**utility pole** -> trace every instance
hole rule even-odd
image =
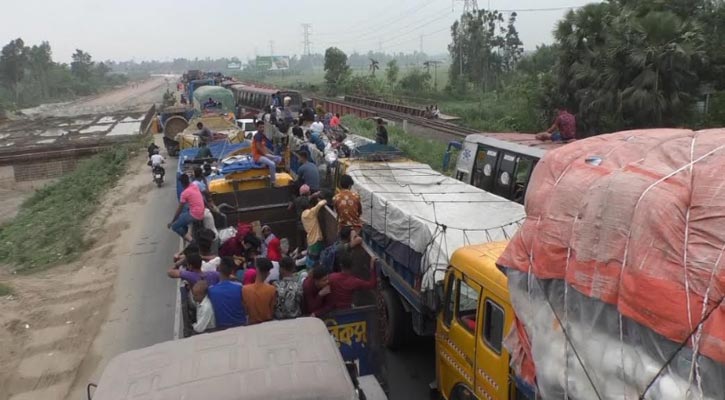
[[[382,40],[379,40],[378,43],[378,52],[381,53],[382,53],[383,49],[382,44]]]
[[[312,29],[312,24],[308,23],[303,23],[302,25],[301,23],[303,30],[303,38],[304,36],[303,45],[303,55],[311,56],[311,44],[310,37]]]
[[[434,91],[437,91],[437,66],[442,63],[442,61],[434,60],[429,60],[425,62],[424,63],[427,69],[428,74],[430,70],[430,66],[433,66],[434,70]]]
[[[270,57],[273,57],[274,55],[274,41],[272,40],[269,41],[270,51]]]

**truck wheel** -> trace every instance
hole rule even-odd
[[[404,309],[399,297],[390,287],[386,287],[379,291],[378,307],[380,311],[380,327],[384,344],[388,349],[395,350],[401,348],[406,338],[407,314]]]

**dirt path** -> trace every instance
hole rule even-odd
[[[122,267],[121,262],[133,249],[128,237],[130,225],[144,208],[150,191],[154,189],[146,171],[144,154],[140,153],[131,160],[128,173],[105,197],[97,213],[93,215],[88,224],[88,236],[93,239],[93,246],[74,264],[56,267],[49,271],[28,276],[0,276],[0,281],[13,287],[16,295],[0,298],[0,369],[0,399],[22,400],[27,399],[61,399],[69,390],[79,367],[105,318],[113,291],[116,273]]]
[[[175,90],[175,83],[179,77],[170,75],[152,77],[142,82],[133,83],[117,89],[95,96],[91,96],[70,102],[46,104],[36,107],[22,110],[23,113],[29,116],[60,116],[105,113],[132,110],[145,110],[153,104],[161,104],[163,94],[166,89]]]

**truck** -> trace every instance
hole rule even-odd
[[[401,347],[410,333],[429,336],[434,335],[443,282],[452,252],[465,245],[509,239],[515,233],[525,216],[521,205],[439,173],[427,165],[406,159],[394,148],[371,143],[356,147],[351,157],[338,159],[328,167],[335,188],[344,173],[353,177],[354,188],[361,197],[363,226],[362,235],[366,248],[380,260],[382,277],[380,309],[385,345],[393,349]]]
[[[696,131],[684,129],[648,129],[620,132],[581,140],[547,153],[539,162],[529,182],[526,205],[527,219],[495,263],[506,273],[508,291],[516,319],[506,339],[515,376],[535,388],[539,399],[606,399],[722,399],[725,392],[725,313],[723,287],[725,276],[721,264],[725,238],[725,200],[721,194],[725,156],[725,128]]]
[[[275,321],[198,335],[184,339],[159,343],[148,347],[123,353],[113,358],[106,367],[97,385],[90,384],[87,390],[88,400],[145,398],[164,399],[195,399],[206,398],[219,400],[296,399],[385,400],[385,394],[371,375],[361,376],[355,363],[345,361],[334,336],[330,335],[324,322],[316,318],[299,318],[293,320]],[[364,336],[356,325],[352,337]]]

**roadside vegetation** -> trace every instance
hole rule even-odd
[[[68,64],[53,61],[51,45],[47,42],[43,42],[39,45],[27,46],[23,40],[19,38],[11,41],[3,47],[0,56],[0,111],[20,109],[54,101],[67,101],[79,96],[89,95],[126,83],[127,76],[111,73],[111,67],[106,63],[93,61],[91,55],[79,49],[72,55],[72,62]]]
[[[16,267],[15,271],[19,273],[27,273],[39,271],[53,265],[72,261],[87,247],[84,238],[84,222],[96,209],[103,194],[116,183],[124,173],[130,151],[138,147],[134,145],[124,145],[103,152],[80,162],[75,171],[36,192],[22,204],[17,216],[10,222],[0,227],[0,263],[6,264]]]
[[[2,283],[0,283],[0,297],[5,296],[11,295],[14,293],[11,287]]]
[[[442,168],[443,153],[444,155],[447,145],[435,140],[425,138],[405,133],[401,127],[397,126],[386,126],[389,136],[389,144],[401,150],[409,158],[415,161],[427,164],[439,172],[445,172]],[[341,117],[343,125],[349,129],[351,133],[357,134],[371,139],[375,139],[376,129],[376,123],[370,119],[363,119],[349,115]]]

